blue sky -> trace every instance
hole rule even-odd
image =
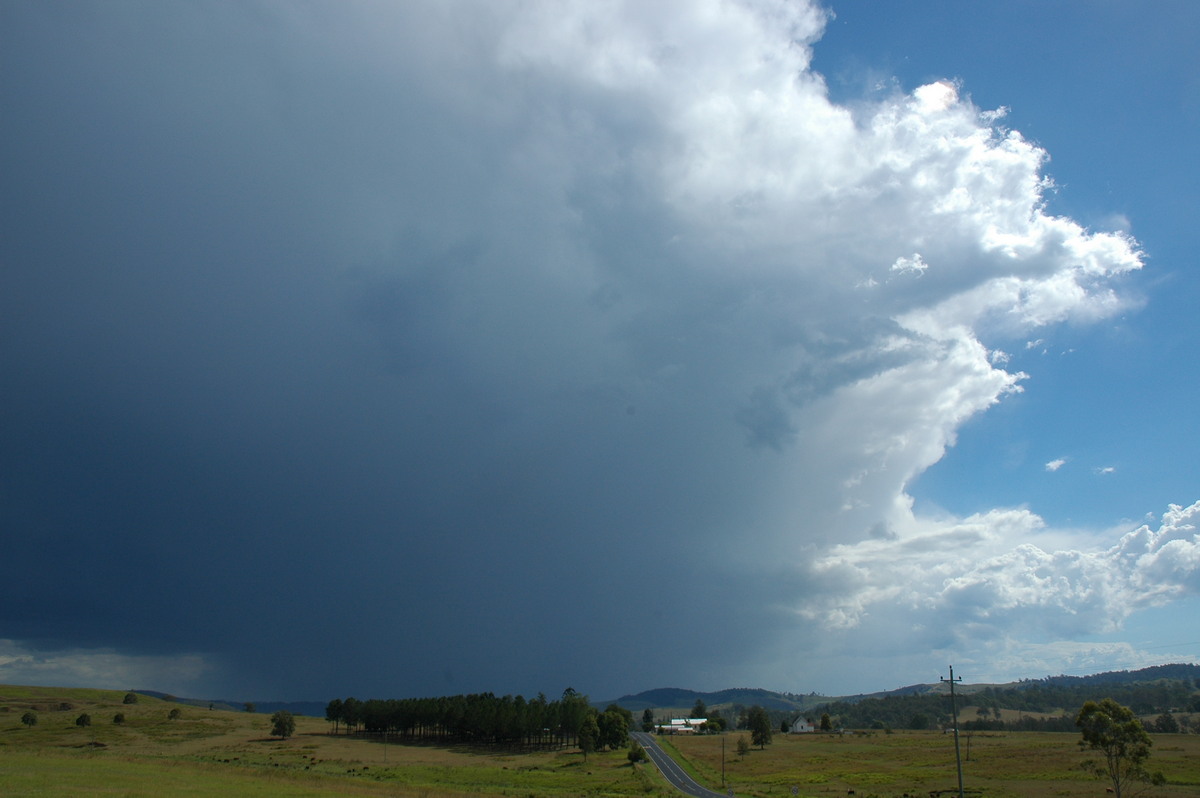
[[[0,100],[10,124],[0,155],[5,232],[0,237],[0,541],[12,574],[0,586],[0,681],[161,689],[179,694],[263,700],[580,690],[600,699],[665,685],[713,690],[736,685],[843,695],[936,680],[950,663],[967,681],[993,681],[1198,660],[1199,496],[1196,461],[1197,235],[1200,10],[1192,3],[688,3],[6,3],[0,7]]]

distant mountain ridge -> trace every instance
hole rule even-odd
[[[867,700],[920,695],[945,692],[948,686],[943,683],[911,685],[873,693],[842,696],[780,692],[759,688],[732,688],[709,692],[680,688],[657,688],[623,696],[614,700],[592,701],[600,709],[614,703],[638,714],[646,708],[654,710],[679,710],[684,715],[700,700],[710,709],[757,705],[773,712],[805,712],[813,708],[838,702],[852,704]],[[956,684],[956,690],[964,695],[989,690],[1017,690],[1047,686],[1055,687],[1117,685],[1163,680],[1190,681],[1200,690],[1200,664],[1180,663],[1147,667],[1131,671],[1113,671],[1083,676],[1055,676],[998,684]],[[295,715],[324,717],[328,701],[254,701],[255,712],[269,714],[285,709]],[[154,690],[138,690],[134,692],[192,706],[241,711],[247,702],[230,700],[180,698]]]
[[[266,701],[248,702],[225,699],[207,699],[181,698],[162,692],[150,690],[135,690],[136,693],[191,706],[221,710],[244,711],[247,703],[253,704],[255,713],[270,714],[280,710],[285,710],[295,715],[299,715],[324,718],[328,702],[306,701],[283,702],[279,701]]]
[[[738,688],[707,692],[678,688],[659,688],[623,696],[613,701],[595,702],[599,707],[613,703],[635,712],[647,709],[690,710],[699,698],[709,709],[735,705],[751,706],[756,704],[769,710],[794,711],[801,712],[813,707],[837,702],[854,703],[864,700],[947,692],[948,688],[943,682],[911,685],[875,693],[840,696],[825,696],[814,693],[806,694],[783,693],[757,688]],[[1181,663],[1147,667],[1131,671],[1113,671],[1084,676],[1048,676],[1041,679],[1026,679],[1002,684],[957,684],[955,689],[964,695],[987,690],[1007,690],[1049,685],[1058,686],[1087,686],[1116,685],[1163,680],[1190,680],[1200,685],[1200,664]]]
[[[613,701],[598,702],[605,706],[613,702],[627,709],[640,711],[648,707],[654,709],[691,709],[699,698],[708,707],[714,707],[738,705],[749,706],[758,705],[771,710],[798,710],[832,700],[828,697],[814,694],[808,696],[776,692],[759,688],[733,688],[712,692],[703,692],[680,688],[659,688],[631,695],[627,695]]]

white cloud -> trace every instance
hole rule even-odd
[[[1110,548],[1042,549],[1036,542],[1042,536],[1051,537],[1038,517],[1024,510],[999,511],[938,523],[913,519],[912,527],[891,539],[877,539],[835,547],[812,565],[811,576],[826,588],[799,607],[801,613],[834,629],[861,625],[869,618],[884,617],[904,625],[936,628],[963,650],[974,650],[1017,635],[1030,644],[1116,630],[1134,612],[1200,593],[1200,536],[1195,532],[1200,502],[1187,507],[1172,505],[1155,531],[1146,524],[1124,535]]]
[[[897,258],[890,268],[892,271],[902,275],[911,275],[919,277],[928,269],[928,265],[919,253],[914,253],[911,257],[902,256]]]
[[[1064,458],[1058,458],[1045,463],[1045,470],[1051,472],[1056,472],[1068,461]]]
[[[198,697],[193,691],[199,689],[203,679],[212,674],[214,668],[202,655],[194,654],[159,656],[122,654],[111,649],[78,649],[40,650],[19,641],[0,639],[0,683],[124,690],[133,689],[153,689]]]
[[[1116,472],[1116,468],[1113,466],[1104,466],[1095,468],[1095,473],[1099,475],[1107,475],[1112,474]]]

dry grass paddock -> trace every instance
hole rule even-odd
[[[630,767],[623,750],[584,757],[576,750],[529,752],[397,744],[329,734],[329,724],[320,719],[297,716],[296,735],[286,740],[270,737],[270,716],[185,706],[143,696],[134,704],[123,704],[124,692],[0,686],[0,796],[118,795],[123,796],[396,796],[403,798],[634,796],[677,796],[650,766]],[[722,743],[727,782],[739,797],[804,796],[811,798],[853,794],[858,798],[919,796],[956,787],[953,737],[936,732],[902,732],[893,734],[777,735],[773,744],[740,758],[736,754],[737,731],[720,736],[678,737],[663,740],[706,785],[721,790]],[[1104,798],[1106,784],[1080,771],[1081,754],[1074,734],[989,732],[970,735],[970,759],[964,762],[965,787],[989,798]],[[1159,798],[1200,795],[1200,735],[1155,735],[1150,768],[1164,772],[1170,784],[1151,793]],[[38,724],[27,728],[20,719],[30,709],[38,714]],[[79,728],[74,722],[85,711],[93,725]],[[112,723],[117,712],[126,715],[124,724]],[[180,709],[181,718],[168,719],[171,709]]]

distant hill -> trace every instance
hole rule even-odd
[[[1191,713],[1200,712],[1200,665],[1184,664],[1151,667],[1133,671],[1110,672],[1081,677],[1057,676],[997,685],[956,685],[961,727],[970,730],[1074,731],[1074,714],[1086,701],[1110,698],[1131,708],[1137,714],[1154,721],[1157,730],[1191,722]],[[848,697],[830,702],[814,711],[826,712],[847,728],[928,728],[932,725],[944,727],[951,722],[947,684],[940,683],[867,696]],[[1182,721],[1161,717],[1184,712]]]
[[[612,702],[637,713],[647,708],[660,711],[671,710],[686,714],[700,698],[709,709],[727,709],[738,705],[747,707],[757,705],[773,712],[806,712],[812,708],[840,704],[850,704],[881,699],[944,695],[948,690],[948,684],[940,683],[918,684],[873,693],[843,696],[823,696],[815,693],[807,694],[783,693],[753,688],[737,688],[708,692],[679,688],[659,688],[623,696],[613,701],[594,702],[600,709]],[[1185,683],[1200,690],[1200,664],[1172,664],[1144,668],[1132,671],[1114,671],[1085,676],[1056,676],[999,684],[956,684],[956,691],[964,696],[985,692],[993,702],[995,693],[1011,691],[1038,692],[1047,688],[1088,688],[1137,684],[1162,680]]]
[[[261,714],[272,714],[277,711],[284,710],[296,715],[324,718],[328,702],[302,701],[289,702],[269,701],[256,701],[248,703],[254,704],[255,712]],[[185,705],[223,710],[243,711],[247,702],[224,699],[206,699],[182,698],[153,690],[136,690],[137,693]]]
[[[949,689],[945,683],[911,685],[875,693],[841,696],[777,692],[759,688],[733,688],[710,692],[679,688],[659,688],[622,696],[618,699],[592,702],[601,710],[612,702],[639,715],[648,707],[660,714],[686,715],[699,699],[711,710],[729,711],[739,707],[762,706],[774,715],[784,716],[808,713],[815,708],[853,704],[887,699],[898,700],[942,696]],[[1107,686],[1119,687],[1163,680],[1200,691],[1200,664],[1170,664],[1129,671],[1115,671],[1083,676],[1050,676],[1001,684],[956,684],[956,692],[964,696],[985,693],[988,705],[1029,709],[1015,698],[1020,693],[1039,694],[1037,704],[1049,703],[1039,695],[1048,690],[1086,690]],[[285,709],[295,715],[324,718],[327,701],[254,701],[256,712],[269,714]],[[137,690],[141,694],[192,706],[241,711],[245,705],[245,701],[180,698],[153,690]]]
[[[713,710],[742,706],[748,707],[758,705],[770,710],[799,712],[808,707],[833,700],[825,696],[782,693],[756,688],[734,688],[711,692],[703,692],[679,688],[660,688],[622,697],[614,701],[596,702],[601,707],[613,703],[637,713],[647,708],[658,710],[676,710],[685,714],[693,708],[697,699],[703,701],[706,707]]]

